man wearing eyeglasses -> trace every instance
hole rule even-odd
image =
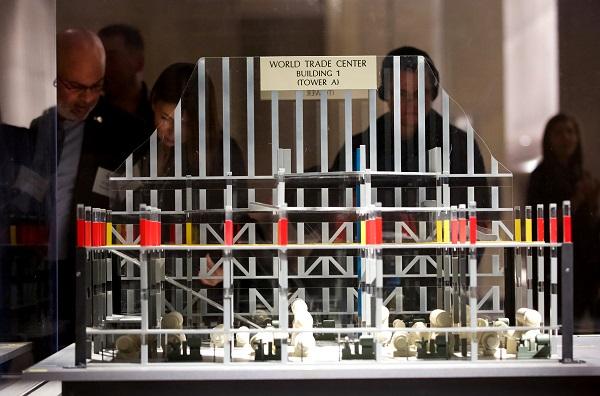
[[[58,271],[58,308],[59,346],[68,345],[74,338],[75,278],[74,274],[75,232],[75,207],[78,202],[92,207],[109,208],[108,178],[111,172],[121,165],[130,153],[147,138],[140,120],[111,105],[101,96],[105,72],[105,52],[102,42],[95,33],[86,30],[69,29],[57,34],[57,77],[54,83],[57,90],[57,105],[32,122],[31,129],[36,137],[36,152],[32,167],[36,173],[36,161],[54,164],[42,177],[48,180],[46,192],[44,196],[49,213],[49,261],[56,263]],[[115,312],[120,312],[119,290],[113,290]],[[118,276],[117,268],[113,265],[113,275]],[[116,287],[120,282],[112,282]]]
[[[97,104],[102,91],[105,69],[105,53],[101,42],[97,36],[90,32],[74,30],[69,30],[59,33],[57,41],[57,99],[59,116],[68,121],[83,121]]]

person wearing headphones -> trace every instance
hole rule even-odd
[[[377,140],[377,171],[394,171],[394,112],[400,111],[401,129],[401,172],[419,172],[418,140],[418,56],[425,57],[425,144],[426,164],[428,163],[429,149],[443,146],[443,117],[431,106],[439,92],[439,73],[430,57],[425,51],[412,47],[400,47],[387,54],[382,63],[381,71],[382,83],[378,90],[378,97],[387,103],[389,111],[378,117],[376,124]],[[449,126],[450,158],[450,174],[467,174],[467,133],[453,125]],[[404,309],[419,309],[419,286],[434,286],[426,281],[423,283],[417,278],[400,279],[387,277],[384,282],[384,286],[388,291],[402,284],[405,289],[404,296]],[[423,206],[423,202],[419,202],[418,187],[422,186],[417,181],[407,186],[402,186],[401,207],[414,207]],[[451,189],[451,205],[468,204],[468,192],[464,180],[452,179],[449,182]],[[366,166],[371,169],[369,151],[370,129],[368,128],[352,137],[352,154],[362,145],[366,145]],[[377,199],[385,207],[396,207],[394,188],[378,188]],[[478,207],[490,207],[489,189],[484,185],[475,188],[475,198]],[[485,173],[485,167],[477,142],[474,142],[474,173]],[[343,171],[345,162],[345,146],[341,147],[330,170],[335,171]],[[399,214],[402,220],[418,235],[418,220],[411,212]],[[394,107],[394,79],[400,77],[400,108]],[[400,56],[400,76],[393,75],[393,56]],[[383,222],[384,234],[395,233],[393,222]],[[384,257],[384,266],[386,272],[392,271],[394,263]],[[430,292],[428,306],[435,305],[435,294]],[[428,188],[427,199],[434,199],[434,189]],[[332,206],[343,206],[341,194],[331,200],[340,199],[338,203]],[[477,216],[483,220],[482,225],[487,223],[485,213]],[[405,233],[402,237],[411,237]]]
[[[378,117],[376,125],[377,137],[377,171],[394,171],[394,112],[401,111],[401,168],[403,172],[418,172],[418,56],[425,57],[425,151],[427,157],[429,149],[443,146],[443,118],[431,105],[438,95],[440,78],[438,70],[429,55],[424,51],[417,48],[405,46],[391,51],[384,58],[381,69],[382,83],[378,90],[378,97],[388,103],[389,111]],[[450,151],[450,174],[467,174],[467,133],[451,124],[449,129]],[[366,167],[371,168],[369,157],[369,128],[352,137],[352,153],[362,145],[366,145]],[[395,109],[393,88],[394,84],[393,56],[400,56],[400,107]],[[466,187],[453,186],[451,197],[451,204],[467,203],[467,194]],[[474,173],[485,173],[485,166],[477,142],[474,142]],[[345,150],[342,146],[332,166],[331,171],[344,171]],[[385,206],[394,206],[393,191],[382,191],[378,198]],[[403,194],[403,206],[420,206],[415,194]],[[476,188],[477,207],[486,207],[489,202],[488,194],[479,193]]]

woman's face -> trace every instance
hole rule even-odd
[[[159,140],[164,145],[168,147],[174,147],[174,121],[173,116],[176,104],[174,104],[158,100],[152,104],[152,107],[154,115],[154,124],[157,130]]]
[[[552,152],[561,161],[568,161],[572,156],[574,154],[578,144],[578,137],[575,125],[571,121],[566,121],[560,123],[553,129],[550,140]]]

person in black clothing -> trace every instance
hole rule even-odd
[[[199,138],[198,129],[197,74],[193,63],[174,63],[166,68],[159,76],[150,94],[151,105],[154,112],[154,125],[156,129],[157,147],[156,170],[158,176],[174,176],[175,166],[175,149],[174,114],[177,106],[181,101],[181,163],[182,175],[199,176]],[[217,123],[216,98],[215,90],[210,78],[206,75],[207,107],[205,151],[206,176],[223,176],[223,149],[222,132]],[[135,168],[134,176],[150,176],[150,158],[149,141],[134,153]],[[230,167],[232,175],[238,176],[246,173],[241,149],[235,140],[230,139]],[[159,193],[159,207],[163,210],[174,210],[173,192],[165,190]],[[208,191],[207,208],[223,208],[223,192]],[[239,194],[238,201],[234,203],[234,207],[247,207],[246,194]],[[138,200],[142,203],[149,203],[149,197],[143,194]],[[198,205],[194,200],[194,206]]]
[[[596,252],[600,242],[600,224],[598,216],[598,201],[600,190],[600,183],[583,168],[581,136],[577,122],[573,117],[565,114],[557,114],[546,123],[543,139],[543,159],[530,176],[526,202],[532,206],[534,211],[537,204],[544,204],[546,214],[550,203],[556,203],[560,213],[563,200],[570,200],[572,207],[572,236],[574,247],[574,311],[576,320],[580,320],[586,315],[590,315],[597,320],[600,315],[599,306],[600,284],[598,280],[600,275],[600,255]],[[580,331],[590,331],[578,325]],[[594,329],[598,331],[598,324]]]
[[[376,123],[377,139],[377,171],[394,171],[394,112],[400,111],[401,127],[401,172],[418,172],[418,56],[425,58],[425,171],[429,171],[429,149],[443,146],[443,118],[431,105],[439,93],[439,73],[432,60],[426,52],[413,47],[402,47],[391,51],[383,60],[381,70],[382,83],[378,90],[378,97],[387,103],[390,110],[378,118]],[[467,133],[451,124],[449,130],[450,160],[450,174],[467,174]],[[433,286],[432,284],[422,283],[414,278],[402,279],[402,285],[405,289],[404,296],[405,309],[419,309],[417,292],[419,286]],[[468,184],[464,180],[450,179],[451,196],[450,205],[468,204]],[[418,190],[419,182],[414,182],[408,186],[402,186],[402,206],[411,207],[423,206],[423,202],[419,202]],[[366,168],[376,169],[370,162],[369,149],[370,129],[353,136],[352,143],[352,155],[362,145],[366,146]],[[490,207],[490,193],[487,183],[481,183],[475,189],[474,198],[479,208]],[[377,199],[383,206],[394,207],[394,188],[379,188]],[[473,173],[485,173],[485,166],[478,144],[474,141],[473,150]],[[336,157],[330,170],[335,171],[345,171],[345,147],[342,147]],[[394,78],[400,78],[400,108],[394,108]],[[402,213],[401,218],[417,234],[417,223],[411,213]],[[400,279],[386,278],[384,284],[388,291],[400,284]],[[393,56],[400,56],[400,76],[393,75]],[[384,272],[388,273],[392,271],[394,264],[389,257],[384,257]],[[393,222],[384,222],[384,234],[395,233]],[[427,188],[426,199],[435,199],[435,188]],[[429,293],[429,306],[434,306],[435,293]],[[479,213],[479,219],[486,221],[485,213]],[[340,199],[339,206],[344,206]]]
[[[174,115],[177,105],[181,102],[181,163],[182,175],[199,176],[199,165],[198,84],[198,76],[193,63],[174,63],[163,70],[152,89],[150,96],[151,103],[154,113],[154,121],[157,145],[156,164],[157,176],[175,176],[175,149]],[[206,176],[223,176],[223,135],[217,119],[217,99],[215,89],[210,76],[206,74],[206,129],[205,152]],[[216,279],[202,278],[192,284],[195,290],[206,289],[208,298],[221,303],[222,297],[221,282],[222,266],[213,273]],[[150,176],[150,158],[149,141],[134,153],[134,176]],[[246,175],[242,150],[234,139],[230,139],[230,167],[232,175],[238,176]],[[157,191],[158,207],[162,210],[175,210],[174,191],[166,187]],[[206,190],[206,209],[224,209],[223,189]],[[216,253],[204,255],[194,252],[193,257],[192,272],[195,277],[200,269],[200,258],[206,258],[209,271],[221,257]],[[247,208],[247,190],[237,185],[235,189],[233,208]],[[149,192],[142,188],[134,194],[134,208],[141,203],[150,204]],[[237,292],[247,293],[248,287],[257,287],[261,286],[253,282],[240,281],[235,283]],[[168,277],[176,273],[173,257],[167,257],[165,270]],[[168,243],[167,238],[173,239],[170,235],[171,228],[163,223],[163,242]],[[168,301],[174,301],[175,289],[167,285],[165,292]],[[247,311],[247,302],[242,300],[236,295],[237,310]],[[199,209],[198,195],[195,190],[192,196],[192,209]],[[246,223],[254,221],[247,216],[240,219],[236,217],[236,223]],[[218,243],[209,232],[207,243]],[[199,244],[198,233],[193,231],[193,242]],[[218,234],[222,234],[222,229],[217,225],[211,224]],[[270,282],[263,282],[267,288],[272,286]],[[259,227],[256,236],[261,239]],[[187,208],[187,203],[183,203],[183,207]],[[186,200],[185,193],[182,199]]]
[[[96,34],[87,30],[69,29],[57,34],[57,77],[55,83],[57,90],[57,106],[48,110],[41,116],[32,121],[30,128],[35,146],[35,152],[30,169],[48,182],[43,195],[50,224],[48,261],[56,263],[58,276],[58,305],[59,347],[66,346],[74,340],[75,284],[75,208],[78,203],[101,208],[109,208],[108,177],[146,137],[142,124],[129,114],[114,107],[101,98],[105,67],[105,55],[102,43]],[[116,313],[120,305],[117,298],[113,302]],[[49,169],[39,164],[57,164]],[[113,289],[114,297],[119,297],[119,291]],[[118,275],[115,267],[112,275]]]
[[[423,56],[425,60],[425,134],[426,172],[429,159],[429,150],[435,147],[443,147],[443,123],[442,116],[432,108],[432,103],[438,95],[440,78],[439,73],[430,57],[425,51],[412,47],[402,47],[389,52],[383,61],[381,72],[383,82],[378,90],[379,98],[386,101],[390,110],[378,118],[376,123],[377,137],[377,171],[394,171],[394,138],[393,133],[394,112],[401,111],[401,168],[403,172],[418,172],[418,91],[417,68],[418,56]],[[449,132],[450,154],[450,174],[467,174],[467,133],[451,124]],[[393,80],[397,76],[386,77],[392,74],[394,56],[400,56],[400,109],[394,108]],[[371,167],[369,155],[369,129],[353,136],[352,143],[352,153],[362,145],[366,145],[366,162],[367,168]],[[468,204],[466,189],[452,182],[451,205]],[[476,141],[474,147],[474,173],[485,173],[484,161]],[[475,196],[478,207],[485,207],[489,205],[489,192],[484,189],[476,188]],[[344,170],[345,151],[343,146],[337,155],[331,168],[332,172]],[[420,206],[413,194],[404,194],[403,205],[410,206]],[[381,198],[383,206],[395,206],[388,193]]]
[[[143,80],[143,74],[145,61],[144,56],[144,42],[140,31],[135,27],[124,24],[114,24],[103,27],[98,33],[106,51],[106,70],[104,84],[104,95],[111,104],[137,117],[142,121],[149,132],[153,130],[153,113],[150,103],[146,84]]]

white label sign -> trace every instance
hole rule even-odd
[[[260,57],[261,91],[285,91],[302,90],[306,91],[317,90],[364,90],[377,88],[377,62],[375,56],[304,56],[300,57]]]
[[[339,90],[326,90],[325,92],[328,100],[344,100],[347,91]],[[278,95],[277,97],[279,101],[292,101],[296,99],[296,91],[278,91]],[[321,91],[315,90],[307,90],[303,92],[302,100],[320,100],[321,96]],[[352,99],[368,99],[368,90],[350,90]],[[272,100],[271,91],[260,91],[260,96],[261,100]]]
[[[109,185],[109,178],[112,172],[102,167],[98,167],[97,171],[92,190],[94,193],[108,197],[110,192]]]

